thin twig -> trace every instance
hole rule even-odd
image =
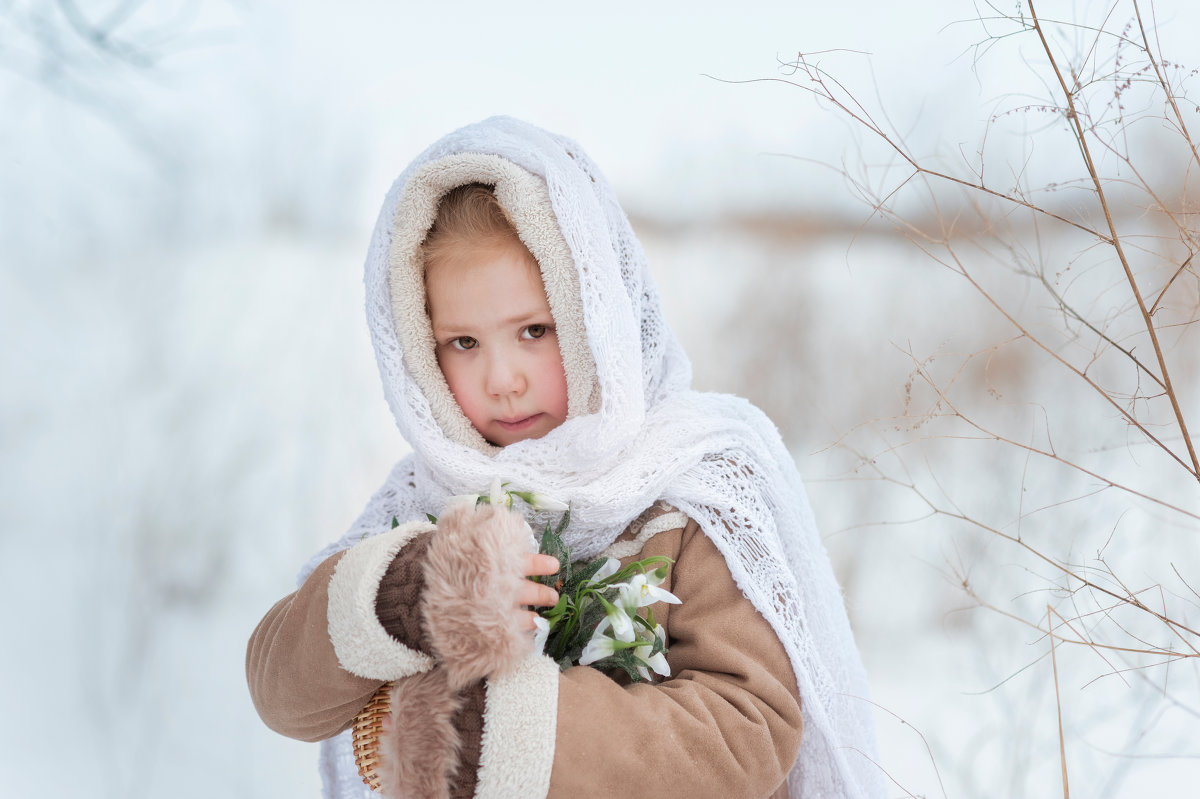
[[[1182,114],[1176,102],[1175,93],[1170,87],[1160,69],[1154,53],[1151,49],[1149,40],[1143,22],[1139,4],[1137,0],[1132,0],[1144,48],[1149,57],[1150,64],[1153,68],[1159,84],[1162,88],[1175,117],[1176,122],[1179,126],[1181,135],[1190,148],[1194,162],[1200,167],[1200,155],[1193,140],[1188,131]]]
[[[1182,436],[1193,461],[1190,465],[1155,435],[1129,411],[1116,401],[1112,394],[1099,385],[1083,371],[1068,361],[1034,335],[1005,308],[1001,305],[999,301],[974,279],[953,251],[948,251],[959,267],[958,272],[977,290],[980,295],[1036,346],[1087,384],[1105,401],[1115,408],[1126,421],[1149,439],[1196,478],[1200,480],[1200,464],[1196,460],[1196,453],[1181,414],[1176,414]],[[1156,335],[1152,338],[1159,361],[1165,393],[1171,398],[1172,406],[1178,408]],[[1138,302],[1144,313],[1144,308],[1139,294]]]
[[[954,416],[982,434],[981,440],[995,440],[1016,448],[1033,452],[1102,482],[1109,486],[1194,519],[1200,520],[1200,515],[1158,498],[1116,482],[1059,455],[1055,451],[1042,449],[1002,435],[982,425],[960,411],[943,390],[923,369],[919,369],[918,373],[926,383],[938,396],[939,403],[943,404]],[[1147,432],[1147,436],[1156,443],[1160,442]],[[1164,450],[1169,454],[1175,456],[1170,450]]]
[[[1025,0],[1033,21],[1033,25],[1064,96],[1067,106],[1067,120],[1072,127],[1085,165],[1089,173],[1109,231],[1108,243],[1113,247],[1123,269],[1131,291],[1136,301],[1153,348],[1159,363],[1160,375],[1191,460],[1191,474],[1200,482],[1200,460],[1193,443],[1167,367],[1163,350],[1159,342],[1156,329],[1126,255],[1110,209],[1104,184],[1099,176],[1090,151],[1081,119],[1076,107],[1073,92],[1068,88],[1060,68],[1038,19],[1033,0]]]
[[[1147,367],[1129,350],[1121,346],[1074,309],[1053,287],[1043,274],[1039,273],[1038,277],[1046,290],[1050,294],[1063,310],[1094,333],[1104,341],[1119,351],[1131,360],[1139,369],[1162,387],[1165,387],[1159,377]]]
[[[1068,774],[1065,749],[1065,739],[1063,731],[1062,710],[1056,656],[1055,637],[1050,635],[1050,647],[1055,693],[1055,699],[1057,715],[1059,745],[1064,799],[1069,799],[1069,793]],[[1053,630],[1051,618],[1052,607],[1047,604],[1047,624]]]
[[[1172,275],[1159,294],[1149,313],[1153,315],[1169,289],[1179,275],[1187,269],[1194,257],[1195,253],[1193,251]]]
[[[1096,237],[1105,243],[1112,244],[1111,240],[1100,231],[1055,213],[1046,208],[1006,193],[929,168],[921,164],[898,144],[866,115],[860,116],[828,90],[821,77],[829,75],[806,61],[802,52],[793,66],[804,72],[811,82],[821,87],[821,92],[799,82],[780,78],[759,78],[740,80],[713,78],[721,82],[733,84],[744,84],[766,82],[783,83],[810,93],[832,103],[844,113],[880,138],[902,158],[914,171],[913,175],[925,175],[975,190],[1056,220]]]

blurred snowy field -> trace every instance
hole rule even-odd
[[[999,614],[973,608],[959,577],[1009,611],[1044,604],[1051,578],[1017,546],[939,516],[901,525],[926,513],[910,492],[867,477],[834,442],[884,451],[896,425],[857,426],[903,413],[913,354],[946,360],[1008,336],[1004,323],[903,239],[869,225],[836,172],[769,152],[838,163],[853,135],[792,89],[778,84],[724,85],[700,73],[735,79],[778,75],[776,55],[841,47],[875,51],[878,88],[910,117],[913,142],[933,151],[945,129],[969,131],[987,94],[955,57],[976,33],[939,26],[975,12],[949,1],[886,11],[871,3],[819,10],[774,3],[734,18],[682,3],[603,16],[544,9],[536,22],[478,8],[457,14],[368,3],[267,5],[149,3],[139,6],[166,57],[149,70],[85,46],[49,7],[18,3],[0,11],[0,29],[14,45],[0,55],[0,335],[0,586],[10,631],[0,664],[4,796],[316,796],[315,746],[286,740],[265,729],[250,706],[241,666],[246,638],[262,613],[293,586],[299,564],[346,527],[404,448],[384,405],[361,310],[360,268],[377,202],[401,166],[436,135],[494,112],[512,113],[577,137],[614,183],[643,239],[671,320],[694,362],[697,388],[745,394],[771,414],[797,458],[846,595],[877,703],[882,760],[896,796],[997,797],[1061,795],[1053,673],[1046,639]],[[1096,485],[990,447],[933,440],[905,453],[912,468],[936,474],[950,503],[983,518],[1022,519],[1028,539],[1059,557],[1094,563],[1100,551],[1141,586],[1163,580],[1164,557],[1196,587],[1200,566],[1195,527],[1112,491],[1079,503]],[[1125,672],[1122,659],[1060,646],[1056,652],[1072,788],[1078,796],[1185,795],[1200,778],[1200,685],[1189,663]],[[1035,438],[1052,422],[1062,449],[1137,487],[1197,511],[1196,487],[1113,431],[1113,414],[1065,383],[1029,352],[1003,350],[962,389],[991,403],[984,411]],[[1187,410],[1200,410],[1199,356],[1181,371]],[[845,60],[848,77],[864,79],[859,60]],[[1177,356],[1196,352],[1194,339],[1181,339]],[[80,4],[96,20],[112,7]],[[1049,258],[1071,245],[1045,241]]]

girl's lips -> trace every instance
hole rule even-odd
[[[533,425],[538,418],[543,414],[538,413],[533,415],[512,420],[497,419],[496,423],[500,425],[506,431],[514,432],[522,430]]]

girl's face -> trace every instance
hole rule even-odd
[[[567,384],[554,323],[536,261],[517,239],[502,243],[463,243],[427,266],[425,280],[427,297],[438,362],[456,402],[477,431],[493,445],[505,446],[522,440],[541,437],[562,423],[567,417]]]

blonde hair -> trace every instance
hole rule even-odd
[[[453,189],[445,194],[440,202],[436,218],[421,247],[426,267],[443,259],[453,252],[461,251],[464,245],[470,247],[487,247],[515,243],[525,248],[510,217],[497,198],[491,185],[480,183],[471,183]]]

